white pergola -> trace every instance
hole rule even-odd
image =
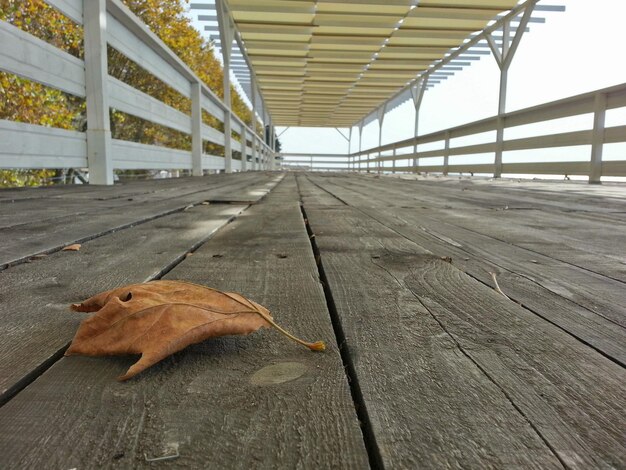
[[[191,3],[191,9],[213,11],[211,15],[200,14],[197,19],[210,22],[204,29],[214,33],[211,37],[221,49],[226,77],[233,71],[255,108],[262,102],[263,110],[259,115],[271,126],[348,128],[350,140],[353,127],[358,127],[360,136],[364,126],[377,119],[381,128],[386,112],[411,99],[416,109],[415,130],[417,135],[419,109],[424,91],[453,75],[484,55],[493,54],[501,71],[499,114],[506,108],[507,73],[519,41],[531,22],[543,22],[543,18],[532,17],[534,11],[564,11],[562,6],[537,5],[538,0],[336,0],[214,0],[214,3]],[[225,86],[231,86],[227,77]]]

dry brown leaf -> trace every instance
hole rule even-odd
[[[73,245],[64,246],[66,247],[62,248],[62,251],[78,251],[80,250],[82,245],[80,244],[71,244]]]
[[[91,356],[137,354],[143,355],[119,380],[126,380],[174,353],[183,349],[189,345],[201,342],[208,338],[236,334],[248,334],[262,327],[273,326],[289,337],[313,350],[325,350],[324,342],[308,343],[296,338],[275,324],[268,310],[264,307],[235,293],[223,292],[203,286],[181,281],[161,281],[125,286],[98,294],[79,304],[72,304],[72,310],[82,312],[98,312],[82,322],[70,346],[65,355],[84,355]]]

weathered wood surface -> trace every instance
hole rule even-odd
[[[241,292],[271,309],[276,320],[297,334],[310,338],[327,340],[329,351],[317,354],[287,340],[273,330],[262,330],[249,336],[210,340],[182,351],[124,384],[114,381],[135,359],[131,358],[63,358],[0,409],[0,468],[150,468],[156,465],[144,459],[179,453],[179,457],[161,464],[173,468],[367,468],[368,461],[310,245],[297,200],[295,184],[292,177],[279,185],[267,199],[253,206],[166,275],[171,279],[184,279],[225,290]],[[83,286],[80,292],[87,296],[100,289]],[[35,263],[7,269],[27,268]]]
[[[32,262],[17,265],[0,272],[0,316],[4,333],[0,337],[0,401],[13,393],[50,361],[63,351],[73,336],[84,315],[69,311],[69,305],[87,298],[96,293],[129,283],[141,282],[160,277],[163,271],[177,264],[185,255],[207,239],[247,207],[236,205],[198,205],[186,211],[166,216],[86,242],[78,252],[60,251]]]
[[[387,182],[373,178],[367,190],[359,181],[333,176],[323,177],[312,177],[313,182],[411,240],[419,244],[439,256],[450,256],[457,267],[493,288],[494,283],[490,273],[496,273],[499,285],[507,295],[623,365],[626,364],[626,291],[623,284],[619,281],[526,249],[490,236],[489,231],[495,222],[485,224],[480,233],[451,222],[456,215],[469,209],[441,208],[432,209],[421,197],[430,198],[431,187],[424,188],[412,181],[413,189],[404,194],[394,193]],[[622,242],[619,230],[615,233],[613,224],[601,231],[607,236],[611,232],[618,247]],[[471,213],[476,221],[482,220],[485,210],[477,210],[475,206]],[[463,204],[469,205],[472,200],[468,198]],[[492,205],[499,204],[494,198]],[[379,185],[385,186],[379,191]],[[573,225],[577,219],[571,219]]]
[[[96,188],[92,193],[86,192],[77,193],[90,197],[74,199],[63,197],[45,201],[29,198],[29,192],[9,191],[26,196],[0,204],[0,218],[5,226],[0,228],[0,267],[22,261],[35,254],[53,251],[69,244],[86,240],[183,209],[188,206],[206,201],[223,201],[245,203],[258,201],[276,184],[280,176],[268,174],[264,175],[241,174],[231,175],[223,181],[219,179],[188,178],[180,180],[178,185],[158,185],[151,190],[145,184],[129,185],[131,189],[121,186],[122,197],[109,187]]]
[[[280,177],[275,174],[240,174],[98,187],[76,187],[0,191],[0,245],[24,253],[21,259],[85,239],[80,252],[57,252],[0,270],[0,316],[3,320],[0,353],[0,468],[146,468],[158,465],[145,459],[180,454],[159,464],[177,468],[367,468],[368,464],[387,468],[626,468],[625,426],[626,364],[624,269],[626,199],[621,186],[583,187],[572,184],[496,182],[448,178],[413,180],[325,174],[289,176],[264,198]],[[124,384],[114,381],[136,358],[60,357],[83,315],[67,312],[67,305],[114,286],[166,276],[239,292],[269,307],[282,325],[311,340],[325,339],[332,347],[319,355],[290,342],[271,329],[245,337],[215,339],[186,349]],[[328,307],[298,203],[300,197],[314,232],[332,312]],[[512,301],[496,292],[490,272],[496,273],[499,284]],[[330,318],[335,322],[345,364],[340,358]],[[205,200],[235,203],[198,205]]]
[[[346,346],[354,366],[381,459],[387,468],[458,468],[513,467],[620,468],[626,466],[626,446],[624,442],[626,379],[624,368],[601,355],[577,339],[436,256],[425,254],[425,248],[368,215],[362,208],[344,204],[331,206],[310,204],[306,192],[315,192],[315,187],[300,177],[304,206],[321,254],[321,260],[346,338]],[[374,182],[369,193],[371,204],[379,194]],[[346,203],[350,194],[339,196]]]
[[[623,187],[605,188],[583,187],[579,184],[545,183],[539,189],[536,184],[506,182],[504,186],[464,180],[451,180],[439,185],[420,181],[419,190],[415,194],[415,183],[384,178],[376,182],[377,192],[391,196],[397,202],[407,202],[412,206],[424,201],[424,195],[435,200],[428,200],[427,208],[443,211],[449,221],[494,237],[607,276],[626,280],[626,238],[615,236],[615,231],[626,232],[626,211],[625,192]],[[350,186],[366,191],[369,187],[368,179],[350,180]],[[576,196],[577,192],[587,196],[584,200]],[[607,223],[614,227],[614,231],[607,230]],[[555,190],[547,190],[554,184]]]

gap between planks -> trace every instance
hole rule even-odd
[[[506,260],[506,256],[498,254],[498,248],[491,245],[488,252],[484,252],[482,257],[471,247],[479,246],[478,241],[462,246],[445,236],[423,227],[421,231],[400,218],[394,223],[392,218],[399,210],[388,203],[382,204],[372,201],[372,194],[376,194],[372,187],[367,196],[350,188],[329,183],[324,177],[324,186],[314,181],[310,183],[345,204],[348,197],[351,201],[350,206],[370,217],[411,241],[427,247],[431,250],[450,254],[455,257],[455,262],[465,273],[494,289],[492,279],[487,275],[489,271],[498,271],[507,287],[503,289],[515,301],[536,314],[549,321],[618,364],[623,365],[626,360],[626,346],[624,329],[585,306],[577,303],[544,286],[538,280],[518,272],[521,266],[501,265]],[[427,225],[430,217],[418,214],[413,223]],[[509,251],[514,248],[507,244],[501,247]],[[334,188],[332,193],[325,186]],[[577,315],[571,316],[572,308]],[[354,196],[349,195],[346,191],[353,192]],[[518,278],[509,280],[510,275]],[[433,238],[441,243],[433,243]],[[612,295],[620,294],[619,290]],[[409,218],[413,219],[409,211]]]
[[[502,356],[497,345],[504,341],[494,332],[490,333],[489,329],[479,334],[486,338],[486,342],[480,342],[480,337],[475,339],[468,336],[464,329],[455,324],[456,319],[448,313],[451,309],[457,310],[460,321],[464,309],[471,311],[471,315],[484,316],[477,307],[470,303],[462,307],[450,297],[452,293],[437,294],[437,287],[431,283],[438,279],[429,279],[429,272],[447,271],[454,278],[459,277],[459,271],[443,261],[434,259],[424,265],[426,277],[422,280],[423,273],[419,256],[412,264],[409,247],[415,244],[401,235],[395,234],[400,237],[394,242],[402,252],[395,256],[391,248],[388,256],[393,256],[387,263],[400,263],[414,273],[420,291],[424,289],[420,284],[425,281],[430,284],[430,288],[420,292],[420,303],[433,315],[433,306],[438,310],[437,315],[438,319],[445,318],[447,331],[452,326],[455,332],[450,334],[458,344],[462,339],[464,354],[470,354],[473,361],[488,373],[490,380],[497,385],[511,403],[528,421],[548,446],[560,460],[559,465],[564,464],[568,467],[583,468],[589,464],[614,464],[619,461],[620,446],[615,439],[617,414],[615,406],[610,407],[607,401],[602,399],[607,393],[609,400],[612,395],[619,396],[619,376],[623,377],[623,369],[594,357],[594,352],[564,336],[559,336],[565,332],[556,329],[547,323],[543,324],[531,313],[508,301],[491,289],[484,292],[495,303],[501,306],[516,323],[525,322],[533,328],[549,331],[555,341],[555,345],[568,346],[561,353],[572,355],[573,364],[565,363],[564,369],[573,369],[573,375],[568,375],[565,371],[561,371],[558,364],[535,365],[541,369],[546,369],[543,373],[546,377],[531,386],[529,390],[524,389],[530,385],[528,380],[537,381],[533,378],[534,366],[523,363],[536,355],[520,351],[528,347],[522,342],[505,347],[507,343],[503,343]],[[332,213],[328,207],[317,207],[313,214],[309,210],[308,217],[312,217],[313,227],[319,230],[320,218],[323,222],[320,232],[316,233],[316,240],[325,242],[321,248],[323,260],[329,258],[336,265],[333,271],[334,281],[331,288],[341,293],[354,288],[353,284],[359,282],[357,275],[366,271],[362,266],[356,271],[346,271],[347,266],[341,267],[340,256],[346,249],[355,260],[366,247],[360,247],[358,241],[359,237],[366,237],[365,240],[369,240],[368,227],[374,227],[371,222],[367,222],[368,214],[361,214],[367,217],[360,222],[353,220],[348,221],[348,212],[339,205],[334,208],[334,222],[344,224],[346,231],[348,226],[355,227],[351,236],[346,233],[342,238],[333,238],[336,229],[330,223]],[[598,395],[592,389],[588,392],[591,396],[585,396],[586,392],[582,393],[574,378],[584,370],[579,368],[587,362],[594,362],[599,367],[590,374],[598,376],[589,383],[590,378],[583,374],[580,379],[588,382],[587,387],[598,388],[605,391]],[[344,316],[353,309],[357,309],[357,316],[367,318],[366,306],[361,303],[361,297],[357,294],[351,301],[357,303],[353,307],[345,298],[342,307]],[[368,368],[373,367],[370,354],[366,354],[366,350],[359,350],[357,343],[356,356],[364,355]],[[464,280],[457,285],[476,297],[478,293],[466,289],[472,284]],[[434,295],[438,303],[430,305],[422,302]],[[384,240],[393,247],[391,234],[388,239],[372,238],[371,245],[377,240]],[[528,348],[529,352],[538,347],[538,339],[534,339]],[[562,391],[554,388],[553,380],[562,381]],[[538,385],[541,397],[532,398],[535,391],[530,390]],[[572,400],[578,403],[581,408],[585,408],[587,414],[578,411]],[[600,431],[599,423],[607,420],[607,429]],[[494,313],[494,317],[485,317],[485,319],[498,319],[504,312]],[[333,245],[323,241],[330,236],[338,245]],[[549,351],[553,346],[549,339],[544,347]],[[381,236],[384,231],[390,229],[381,224]],[[524,329],[517,332],[523,336],[528,334]],[[367,369],[360,368],[360,373],[368,374]],[[351,325],[359,328],[358,324],[353,319]],[[556,375],[561,378],[555,377],[548,381],[549,375]],[[375,291],[379,293],[383,286],[378,286]],[[516,364],[515,360],[521,360],[523,365]],[[412,288],[411,293],[416,297],[416,291]],[[608,433],[603,437],[595,433]],[[348,278],[352,282],[348,284],[344,283]],[[546,351],[544,355],[548,358],[550,353]],[[495,345],[489,346],[490,339]],[[384,258],[381,256],[373,256],[373,258]],[[402,300],[403,303],[408,302],[407,298]],[[475,284],[474,289],[482,284]],[[513,361],[509,366],[504,364]],[[551,417],[546,422],[545,417]],[[380,406],[381,402],[373,405]],[[566,420],[570,423],[565,426]],[[414,264],[420,265],[419,269]],[[432,294],[428,293],[432,288]],[[523,383],[520,379],[528,382]],[[564,395],[557,399],[560,394]]]

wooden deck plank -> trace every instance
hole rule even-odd
[[[241,178],[242,174],[219,174],[200,177],[189,177],[139,180],[125,180],[121,182],[117,182],[113,185],[59,185],[18,188],[4,188],[0,190],[0,204],[26,200],[45,199],[82,199],[97,200],[115,199],[137,195],[170,190],[177,190],[184,186],[202,186],[206,184],[212,185]],[[254,173],[258,178],[259,173]]]
[[[62,217],[76,217],[105,210],[118,208],[123,211],[127,211],[136,205],[143,203],[190,195],[210,189],[215,190],[225,186],[229,187],[240,182],[239,180],[227,179],[222,180],[197,178],[189,178],[180,182],[180,186],[165,186],[157,183],[151,191],[148,186],[142,186],[138,189],[136,184],[114,186],[115,191],[109,186],[96,186],[93,191],[76,194],[70,191],[66,194],[60,191],[57,196],[46,198],[31,198],[15,199],[10,203],[0,204],[0,228],[9,228],[27,225],[35,220],[45,222]]]
[[[329,351],[315,354],[289,341],[272,330],[262,330],[247,337],[219,338],[193,346],[158,364],[129,382],[119,383],[114,380],[134,359],[65,357],[0,409],[0,467],[103,468],[150,468],[157,464],[146,463],[144,455],[153,458],[178,452],[180,457],[162,464],[175,468],[367,468],[368,460],[334,335],[317,270],[298,204],[294,181],[283,181],[264,202],[251,207],[167,275],[227,290],[239,291],[271,309],[277,321],[297,334],[328,341]]]
[[[484,190],[492,186],[481,185],[477,190],[470,185],[458,187],[447,185],[436,187],[428,185],[429,197],[438,196],[439,201],[445,201],[445,207],[438,207],[446,221],[460,225],[504,241],[621,281],[626,281],[626,237],[615,237],[615,231],[620,230],[626,233],[626,191],[622,191],[622,200],[611,200],[617,212],[604,213],[576,211],[568,199],[569,193],[550,192],[551,202],[558,201],[562,204],[555,207],[546,207],[542,198],[530,195],[528,191],[515,190],[515,186],[507,193]],[[425,191],[421,181],[409,189],[410,198],[406,198],[408,188],[404,185],[397,185],[393,179],[381,178],[375,185],[394,199],[411,203],[421,203]],[[370,187],[365,180],[349,183],[359,187],[365,194]],[[594,198],[588,196],[587,200],[594,201],[598,199],[604,203],[607,198]],[[516,199],[522,191],[525,197],[523,202]],[[608,214],[617,216],[608,220]],[[613,230],[606,230],[609,225]],[[621,213],[618,206],[621,202]]]
[[[623,327],[626,295],[619,282],[554,260],[495,239],[447,223],[447,215],[427,208],[398,207],[390,196],[381,195],[371,187],[368,193],[337,180],[316,177],[314,181],[343,200],[347,201],[409,239],[414,241],[440,256],[452,256],[455,265],[474,277],[493,287],[494,283],[489,273],[497,273],[500,286],[512,298],[622,364],[626,364],[626,331]]]
[[[187,211],[170,215],[84,243],[80,252],[58,252],[36,261],[15,266],[0,272],[0,314],[4,331],[0,338],[0,401],[11,395],[35,371],[51,360],[67,346],[84,315],[69,311],[69,305],[99,292],[121,285],[149,280],[159,276],[163,270],[179,262],[189,251],[211,236],[246,207],[239,205],[199,205]]]
[[[38,198],[31,198],[15,199],[10,203],[0,204],[0,228],[8,228],[27,225],[35,220],[42,221],[56,219],[64,215],[69,216],[83,215],[87,213],[97,213],[104,210],[117,208],[127,211],[132,210],[133,206],[151,202],[191,195],[211,190],[211,197],[216,196],[221,200],[231,201],[228,197],[238,198],[248,185],[257,188],[264,181],[270,181],[274,178],[262,175],[255,178],[248,174],[227,178],[189,178],[181,179],[179,186],[166,186],[158,184],[152,189],[144,185],[137,189],[138,184],[122,185],[114,185],[115,191],[111,190],[106,191],[102,188],[112,188],[108,186],[94,187],[94,191],[81,193],[82,198],[75,195],[62,197],[63,192],[57,196],[44,199]]]
[[[100,201],[84,201],[82,211],[77,215],[74,205],[69,205],[68,214],[51,219],[27,213],[27,222],[0,230],[2,241],[0,245],[0,267],[22,261],[35,254],[54,251],[66,245],[91,239],[116,230],[184,209],[191,204],[197,204],[207,200],[236,201],[255,201],[263,197],[276,183],[281,177],[275,175],[253,178],[246,175],[237,179],[229,179],[229,184],[212,186],[207,185],[174,191],[162,191],[133,197],[131,202],[126,199]],[[0,210],[13,213],[15,209],[10,205],[0,205]],[[34,204],[38,211],[46,210],[38,199]],[[58,207],[63,206],[63,201],[55,200],[54,204]]]
[[[489,208],[507,205],[512,208],[536,207],[541,209],[577,213],[590,216],[619,219],[626,210],[623,184],[589,185],[583,182],[536,181],[504,179],[496,180],[490,178],[448,177],[420,178],[418,180],[420,186],[429,189],[424,192],[437,196],[445,193],[446,198],[438,198],[441,203],[463,204],[470,197],[473,201],[473,205]],[[416,180],[413,176],[409,179],[357,175],[356,179],[365,182],[380,178],[382,184],[408,190],[405,194],[410,194],[410,189],[415,187]]]
[[[500,256],[515,263],[525,271],[521,273],[529,276],[543,285],[548,286],[564,297],[573,300],[623,326],[626,319],[626,296],[623,283],[609,276],[596,275],[595,271],[588,272],[575,268],[581,263],[575,249],[570,250],[569,264],[552,261],[551,257],[519,246],[520,240],[524,240],[527,233],[521,230],[519,235],[514,229],[506,229],[492,217],[493,212],[479,213],[469,217],[459,210],[449,210],[442,213],[421,207],[417,218],[439,224],[443,228],[433,227],[433,230],[458,235],[461,241],[466,240],[465,244],[471,247],[490,246],[493,251],[502,252]],[[372,200],[372,187],[355,188],[350,182],[340,188],[353,190],[361,195],[362,205],[372,204],[391,209],[397,205],[399,194],[377,195],[376,202]],[[612,232],[615,245],[619,252],[620,245],[626,246],[619,234],[605,227],[603,231],[607,237]],[[605,263],[611,263],[616,271],[622,271],[625,265],[615,260],[604,258]],[[503,240],[497,235],[506,232],[510,236],[502,235]],[[409,210],[402,213],[411,216]],[[575,221],[571,219],[570,224],[575,225]],[[464,220],[463,224],[459,223],[460,218]],[[482,234],[483,242],[479,242]],[[538,261],[532,264],[531,260]]]
[[[497,386],[470,360],[460,352],[453,340],[429,314],[419,299],[404,285],[403,278],[409,272],[405,264],[388,262],[392,255],[411,261],[425,255],[425,250],[401,237],[356,209],[344,205],[331,207],[308,204],[305,197],[304,206],[319,248],[323,267],[346,338],[345,346],[351,357],[384,468],[502,468],[509,467],[560,468],[560,462]],[[312,191],[305,181],[299,180],[303,193]]]
[[[382,455],[391,466],[443,466],[433,455],[433,449],[445,448],[449,466],[486,467],[562,465],[571,468],[621,467],[625,465],[626,448],[623,441],[623,425],[626,415],[622,402],[626,392],[626,374],[623,369],[561,330],[465,274],[440,258],[422,254],[424,249],[355,208],[308,206],[305,198],[305,208],[321,253],[321,259],[346,336],[347,346],[355,362],[357,375]],[[490,449],[489,458],[462,447],[467,437],[490,436],[487,443],[475,444],[475,449]],[[443,353],[455,354],[469,363],[432,359]],[[497,405],[471,401],[476,397],[504,401]],[[447,376],[441,377],[446,367],[452,368],[459,382]],[[497,461],[501,454],[530,461]],[[512,412],[499,417],[496,424],[487,422],[496,413],[505,413],[507,409]],[[480,423],[477,429],[468,430],[466,422]],[[532,442],[544,444],[535,446],[517,451]],[[465,413],[479,413],[483,415],[469,419]],[[517,427],[514,418],[516,414],[524,422]],[[497,393],[491,395],[486,391],[491,384]],[[477,392],[474,384],[486,381]],[[430,329],[423,326],[427,319],[432,325]],[[552,451],[558,456],[559,462],[554,462]],[[447,351],[442,345],[451,340]]]

